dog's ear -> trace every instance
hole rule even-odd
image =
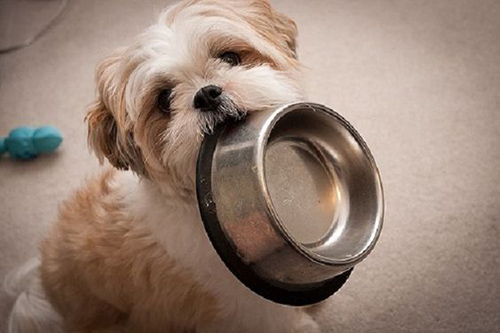
[[[277,43],[287,55],[293,58],[297,59],[297,41],[298,31],[297,26],[294,21],[287,16],[273,9],[269,0],[250,0],[250,7],[259,14],[259,17],[253,21],[254,25],[264,36],[272,42]],[[267,20],[263,21],[260,16],[264,16]]]
[[[276,29],[286,43],[293,54],[296,59],[297,57],[297,41],[298,31],[296,23],[291,19],[287,16],[272,9],[272,13],[274,18],[274,24]]]
[[[99,64],[96,71],[96,78],[98,89],[98,95],[96,100],[89,108],[85,119],[88,126],[88,142],[90,147],[95,153],[102,164],[105,157],[114,167],[125,170],[131,169],[140,174],[146,175],[146,172],[139,147],[135,143],[133,138],[132,125],[127,116],[122,96],[123,92],[119,82],[120,80],[116,77],[121,57],[120,55],[114,55],[106,59]]]
[[[94,103],[89,109],[86,117],[86,121],[88,126],[88,142],[90,147],[97,156],[101,164],[106,157],[112,165],[119,169],[128,169],[129,167],[128,163],[123,158],[119,148],[119,142],[117,130],[117,125],[113,115],[106,107],[102,100],[98,99]]]

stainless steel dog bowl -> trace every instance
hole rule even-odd
[[[237,278],[256,293],[275,302],[292,305],[305,305],[318,302],[328,297],[342,286],[354,266],[366,257],[373,248],[381,231],[384,208],[382,184],[375,162],[365,142],[352,126],[338,114],[324,106],[311,103],[297,103],[262,112],[251,113],[243,122],[220,125],[213,134],[205,138],[200,150],[197,169],[197,193],[200,210],[207,233],[220,257]]]

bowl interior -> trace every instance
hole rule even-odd
[[[274,209],[282,228],[297,245],[317,259],[330,263],[344,263],[357,260],[366,255],[373,246],[380,230],[383,211],[382,189],[377,169],[366,146],[361,138],[347,122],[334,114],[322,110],[298,109],[287,113],[277,121],[271,131],[265,148],[264,169],[267,190]]]

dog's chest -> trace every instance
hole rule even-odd
[[[127,175],[118,177],[120,189],[126,199],[126,203],[137,221],[150,230],[152,237],[165,249],[167,253],[179,266],[193,277],[203,290],[214,296],[225,318],[224,331],[241,330],[242,327],[252,327],[261,326],[264,330],[279,324],[279,317],[283,321],[282,325],[288,326],[293,317],[293,311],[263,299],[252,292],[236,279],[223,263],[212,246],[204,229],[195,200],[190,201],[174,196],[163,197],[158,190]]]
[[[190,200],[174,195],[164,195],[160,190],[148,183],[139,181],[135,176],[128,172],[123,172],[116,178],[116,183],[125,200],[127,209],[137,222],[143,227],[147,228],[155,240],[165,249],[169,256],[179,265],[191,273],[206,289],[216,289],[218,295],[223,294],[229,288],[233,294],[237,289],[245,293],[250,293],[230,272],[225,266],[213,248],[204,229],[195,199]]]

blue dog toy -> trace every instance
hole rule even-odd
[[[0,138],[0,156],[6,152],[13,158],[25,160],[33,159],[42,153],[47,153],[55,151],[59,146],[63,139],[61,133],[56,128],[49,126],[38,127],[40,128],[24,127],[19,127],[12,130],[6,138]]]

